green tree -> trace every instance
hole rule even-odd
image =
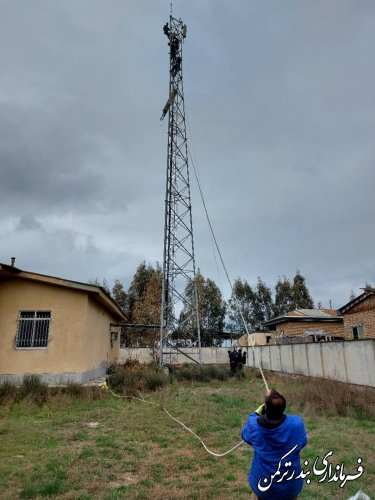
[[[306,285],[305,279],[298,269],[296,273],[293,280],[293,289],[294,305],[293,309],[314,309],[314,304],[313,300],[310,295],[309,291]]]
[[[142,298],[146,291],[149,282],[152,277],[156,275],[161,279],[162,272],[159,264],[157,263],[155,269],[151,264],[147,264],[144,260],[138,267],[129,288],[127,296],[127,308],[129,321],[133,323],[133,313],[137,303],[141,301]]]
[[[139,301],[135,305],[133,309],[133,320],[135,323],[146,324],[160,324],[161,300],[161,293],[162,289],[161,276],[155,273],[151,276]]]
[[[160,320],[161,304],[162,284],[161,275],[155,272],[150,278],[142,295],[139,301],[135,303],[133,310],[132,316],[134,323],[149,325],[160,325]],[[159,339],[160,332],[159,328],[141,328],[134,331],[137,335],[137,344],[142,347],[148,347],[156,349],[156,343]]]
[[[158,262],[155,267],[143,261],[138,267],[134,275],[125,298],[122,288],[118,287],[120,296],[125,302],[125,306],[128,322],[143,325],[160,325],[161,294],[162,272]],[[125,344],[130,347],[149,347],[155,349],[155,343],[159,336],[159,327],[149,328],[140,326],[136,328],[123,327]]]
[[[271,318],[273,314],[273,308],[272,293],[270,287],[269,289],[259,276],[257,284],[255,291],[255,295],[253,313],[253,328],[260,331],[264,330],[263,323]]]
[[[253,330],[253,314],[255,295],[251,287],[247,281],[238,278],[234,281],[233,285],[231,297],[228,302],[228,318],[227,327],[229,331],[235,333],[233,334],[241,335],[246,332],[241,315],[241,312],[250,332]]]
[[[226,308],[225,302],[223,301],[221,292],[215,282],[209,278],[205,279],[199,270],[196,274],[195,281],[198,297],[199,321],[201,336],[201,346],[207,346],[212,345],[212,341],[215,337],[215,333],[223,331]],[[195,325],[195,310],[194,312],[195,303],[193,299],[194,287],[194,282],[188,282],[185,288],[185,294],[188,299],[187,303],[180,315],[180,324],[186,324],[189,329]]]
[[[112,295],[113,299],[120,308],[126,315],[127,313],[127,307],[128,305],[127,294],[125,291],[123,284],[120,280],[116,279],[114,284],[112,288]]]
[[[111,291],[105,278],[100,282],[97,277],[93,280],[89,280],[89,284],[91,284],[103,288],[108,295],[111,296]]]
[[[279,276],[275,289],[274,315],[275,316],[279,316],[284,315],[294,309],[295,300],[294,299],[294,293],[293,286],[289,280],[284,276],[281,279]]]

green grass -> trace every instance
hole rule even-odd
[[[250,495],[247,476],[253,450],[245,444],[223,458],[211,457],[193,436],[172,420],[158,407],[130,399],[116,399],[109,394],[80,397],[81,389],[75,386],[62,394],[50,397],[42,407],[39,399],[16,400],[0,405],[0,499],[30,498],[95,499],[171,499],[175,498],[204,499],[248,499]],[[302,453],[302,459],[310,462],[332,449],[331,461],[334,465],[344,462],[346,474],[355,474],[358,456],[362,458],[365,472],[359,479],[348,483],[343,490],[338,483],[318,483],[316,477],[302,492],[301,499],[346,499],[361,489],[371,496],[375,489],[375,422],[373,417],[350,406],[340,416],[329,406],[322,408],[307,399],[303,405],[300,399],[311,383],[308,379],[276,376],[268,374],[269,383],[287,396],[289,413],[298,413],[303,416],[309,433],[309,443]],[[249,413],[260,404],[264,390],[261,379],[248,375],[243,381],[232,378],[207,383],[193,380],[168,384],[153,392],[144,393],[145,399],[162,404],[176,417],[201,436],[209,448],[217,452],[226,451],[240,441],[240,430]],[[366,398],[369,390],[361,393]]]

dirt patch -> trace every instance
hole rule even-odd
[[[102,425],[100,422],[89,422],[85,425],[87,425],[87,427],[92,428],[96,428]]]
[[[109,487],[112,488],[118,488],[122,486],[126,486],[138,483],[141,479],[138,475],[131,473],[125,473],[123,474],[119,474],[114,480],[109,483]]]

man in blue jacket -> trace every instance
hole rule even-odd
[[[242,439],[254,448],[254,455],[249,475],[249,483],[257,499],[264,500],[295,500],[303,487],[303,479],[300,475],[301,469],[299,452],[307,443],[307,436],[304,423],[301,417],[294,415],[288,415],[284,413],[286,405],[285,398],[275,390],[266,392],[265,403],[250,415],[242,431]]]

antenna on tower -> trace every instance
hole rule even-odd
[[[163,26],[163,31],[168,39],[169,50],[169,96],[162,112],[161,121],[168,114],[168,143],[165,210],[163,265],[161,315],[160,330],[160,366],[167,362],[173,362],[179,352],[197,363],[201,363],[201,349],[199,316],[191,204],[188,157],[182,70],[182,46],[188,30],[181,20],[172,17],[172,3],[170,20]]]

